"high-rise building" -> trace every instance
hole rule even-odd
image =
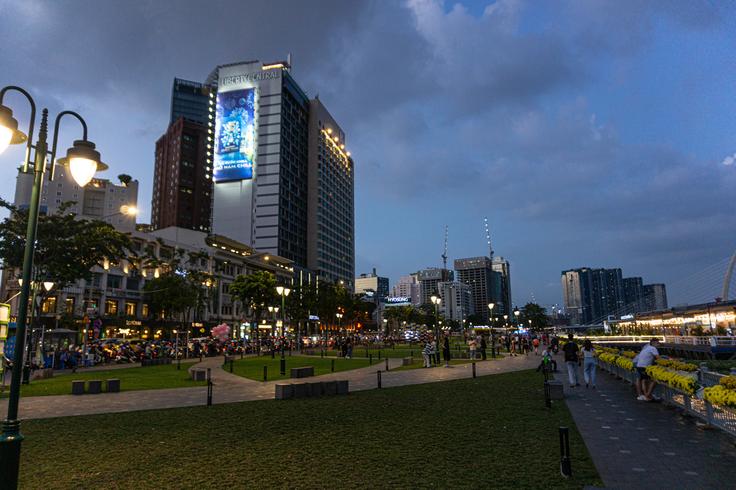
[[[355,283],[354,290],[355,294],[364,294],[368,292],[372,292],[377,300],[383,300],[388,297],[389,289],[389,278],[377,276],[375,267],[371,274],[362,274],[355,278]]]
[[[644,285],[642,289],[643,295],[643,301],[644,311],[655,311],[664,310],[668,308],[667,294],[665,284],[657,283],[653,284]]]
[[[211,231],[212,191],[212,184],[209,178],[210,169],[206,162],[207,126],[181,116],[169,126],[166,133],[156,142],[154,180],[152,199],[151,223],[154,230],[173,226],[207,232]]]
[[[623,314],[633,314],[644,310],[643,301],[643,281],[641,277],[630,277],[628,278],[623,278],[622,284],[624,296],[624,310]]]
[[[500,306],[498,310],[494,305],[494,314],[504,314],[500,307],[502,300],[502,274],[493,270],[491,260],[487,257],[473,257],[469,258],[455,259],[454,266],[457,278],[459,282],[463,283],[469,287],[472,295],[474,315],[481,317],[483,321],[487,322],[490,318],[490,311],[488,304],[493,303]]]
[[[206,81],[213,89],[210,102],[210,133],[213,139],[208,154],[214,182],[213,230],[264,251],[288,258],[298,266],[310,268],[326,279],[352,287],[354,278],[353,161],[345,147],[345,135],[318,99],[311,101],[291,76],[289,62],[265,64],[257,61],[218,66]]]
[[[446,319],[461,322],[475,312],[473,305],[474,301],[472,288],[468,285],[462,282],[455,281],[439,282],[438,287],[439,295],[442,300],[439,310],[440,314]]]
[[[202,125],[208,125],[208,107],[210,88],[202,83],[175,78],[173,83],[169,125],[174,124],[178,119],[182,117],[186,120],[195,122]]]
[[[503,257],[494,256],[492,266],[493,270],[501,274],[501,292],[499,304],[498,306],[494,308],[494,314],[511,314],[512,308],[512,298],[510,272],[510,262]]]
[[[309,104],[308,191],[307,266],[322,277],[335,282],[341,280],[348,283],[355,270],[354,217],[354,168],[353,161],[345,147],[346,139],[343,131],[318,98],[314,98]]]
[[[439,294],[439,283],[444,282],[450,282],[454,280],[454,276],[453,271],[439,268],[427,268],[429,269],[420,270],[417,274],[420,287],[420,304],[431,304],[431,296]]]
[[[397,298],[408,298],[410,303],[413,305],[420,305],[420,288],[417,274],[412,274],[410,275],[400,277],[398,283],[393,286],[391,290],[391,296]]]
[[[44,178],[40,202],[40,213],[45,214],[54,214],[63,203],[70,203],[68,211],[86,219],[94,219],[104,221],[123,231],[131,231],[135,229],[136,219],[135,214],[128,214],[122,211],[124,207],[131,208],[137,208],[138,181],[125,179],[118,184],[106,179],[93,178],[85,187],[80,188],[65,168],[58,165],[53,182]],[[20,208],[29,207],[34,178],[33,173],[24,173],[19,171],[17,176],[14,201],[14,205]]]

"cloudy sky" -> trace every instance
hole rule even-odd
[[[728,255],[736,249],[736,11],[725,2],[689,0],[481,1],[386,0],[256,1],[75,1],[0,0],[0,85],[17,84],[27,88],[52,114],[66,108],[80,111],[90,124],[90,135],[111,165],[110,178],[125,171],[141,181],[140,205],[143,221],[149,219],[155,140],[166,130],[173,77],[203,80],[215,65],[247,59],[277,60],[293,53],[293,75],[311,97],[317,93],[346,131],[348,146],[356,160],[357,274],[375,268],[392,279],[427,266],[440,266],[445,224],[449,225],[449,259],[487,254],[483,219],[488,216],[495,253],[511,260],[514,302],[522,304],[533,298],[544,304],[561,303],[560,270],[575,267],[622,267],[625,275],[642,275],[647,282],[667,282],[672,303],[706,301],[716,296]],[[0,157],[1,168],[10,169],[21,159],[21,149],[13,148]],[[0,196],[12,198],[15,181],[8,169],[0,181]],[[20,98],[7,97],[22,121],[27,120]],[[61,135],[67,143],[78,134],[70,122]]]

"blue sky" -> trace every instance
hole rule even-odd
[[[623,267],[625,275],[640,275],[648,282],[667,282],[672,304],[705,301],[717,296],[726,259],[736,248],[734,192],[736,165],[722,163],[736,152],[734,84],[736,80],[735,12],[730,3],[703,1],[500,1],[437,2],[430,0],[386,1],[215,1],[207,4],[191,1],[0,1],[0,84],[22,84],[54,113],[64,109],[79,110],[89,121],[90,135],[111,165],[110,178],[125,171],[141,181],[140,207],[148,220],[152,182],[154,142],[167,128],[171,83],[175,76],[202,81],[216,64],[248,59],[275,60],[293,53],[293,74],[309,95],[318,94],[346,132],[348,146],[356,160],[357,274],[374,268],[394,281],[401,275],[441,263],[444,225],[450,226],[449,259],[486,254],[483,218],[489,217],[495,252],[511,260],[514,302],[522,304],[533,298],[544,304],[561,303],[559,271],[573,267]],[[21,159],[19,149],[0,154],[0,165],[10,169]],[[0,196],[12,199],[14,180],[8,177],[0,182]],[[63,142],[75,137],[73,126],[62,131]],[[24,116],[19,99],[10,99],[22,121]]]

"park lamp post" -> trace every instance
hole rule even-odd
[[[335,315],[338,321],[338,333],[339,331],[341,335],[344,334],[342,327],[342,319],[344,315],[343,313],[339,312],[338,311]]]
[[[494,310],[495,304],[489,302],[488,307],[490,311],[490,324],[491,338],[492,358],[496,357],[495,343],[494,326],[493,308]]]
[[[277,286],[276,289],[277,294],[281,296],[281,305],[282,317],[282,329],[281,333],[283,338],[281,348],[281,353],[282,359],[285,355],[284,350],[284,342],[286,338],[285,325],[285,298],[289,295],[291,291],[289,288],[282,286]]]
[[[440,349],[439,320],[439,316],[438,309],[442,300],[439,296],[433,295],[430,298],[435,307],[435,339],[437,347],[436,352],[436,362],[439,366],[440,360]]]
[[[26,357],[23,367],[22,380],[22,384],[30,384],[31,358],[33,351],[33,347],[32,343],[33,337],[33,327],[37,297],[42,288],[48,293],[56,285],[51,281],[35,281],[31,280],[31,307],[30,318],[28,322],[30,325],[30,332],[28,335],[28,341],[26,347]],[[22,289],[23,279],[19,277],[18,284]],[[43,342],[43,336],[44,330],[42,325],[40,341]]]
[[[518,308],[515,308],[513,312],[515,319],[516,329],[520,328],[519,327],[519,318],[520,312]]]
[[[18,417],[21,377],[21,369],[25,348],[27,312],[31,286],[31,280],[41,193],[44,175],[48,166],[50,182],[54,177],[56,163],[68,168],[73,178],[79,186],[83,187],[90,182],[96,172],[107,169],[107,165],[101,162],[100,154],[95,148],[95,144],[87,139],[87,124],[80,115],[71,111],[62,111],[56,117],[53,130],[53,140],[50,151],[48,147],[48,111],[45,107],[42,112],[37,142],[33,144],[36,109],[35,102],[28,92],[18,86],[6,86],[0,92],[0,152],[4,151],[9,145],[26,143],[26,150],[21,172],[28,173],[33,172],[34,178],[29,206],[22,273],[23,284],[21,288],[16,328],[15,348],[7,417],[3,423],[0,438],[0,473],[7,488],[17,488],[22,437]],[[73,116],[81,123],[83,132],[81,140],[75,140],[72,147],[68,149],[66,157],[56,160],[59,126],[61,118],[66,115]],[[18,92],[28,100],[30,107],[30,120],[27,134],[18,129],[18,122],[13,116],[13,111],[3,104],[4,95],[9,91]],[[33,161],[30,160],[34,150]]]

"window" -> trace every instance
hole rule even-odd
[[[108,274],[107,279],[107,287],[110,288],[114,288],[119,289],[121,286],[122,280],[122,276]]]
[[[41,312],[45,314],[56,313],[56,297],[49,297],[45,298],[41,306]]]
[[[105,314],[108,315],[116,315],[118,311],[118,302],[114,300],[107,300],[105,303]]]
[[[149,310],[149,305],[147,304],[143,304],[142,307],[142,316],[144,317],[148,317],[150,313]]]
[[[67,297],[65,301],[65,313],[71,315],[74,313],[74,309],[75,301],[73,297]]]
[[[126,300],[125,307],[125,312],[126,316],[135,316],[136,314],[137,304],[134,302],[127,302]]]

